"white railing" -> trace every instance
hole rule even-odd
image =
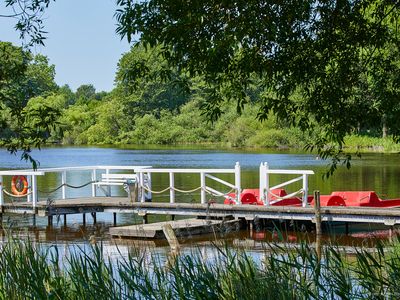
[[[38,196],[37,182],[38,176],[42,176],[49,173],[61,173],[61,199],[67,199],[67,174],[78,172],[87,171],[91,172],[91,193],[92,197],[96,197],[98,185],[96,187],[97,177],[100,172],[98,171],[102,171],[108,174],[112,171],[116,171],[127,170],[133,173],[142,168],[148,169],[152,166],[83,166],[81,167],[69,167],[51,168],[37,169],[36,171],[26,170],[14,170],[0,171],[0,206],[4,204],[4,194],[5,190],[3,176],[14,176],[19,175],[26,176],[28,181],[28,191],[26,195],[27,202],[31,202],[34,209],[37,206]],[[108,194],[111,195],[111,186],[107,186]],[[151,182],[150,178],[147,182]]]
[[[161,193],[169,191],[170,203],[175,203],[176,199],[175,192],[187,193],[191,193],[198,190],[200,191],[200,200],[202,204],[207,204],[207,193],[214,196],[229,197],[229,192],[225,192],[219,191],[207,185],[205,180],[208,179],[217,182],[231,189],[235,194],[235,202],[239,203],[238,199],[240,198],[241,188],[240,166],[238,161],[233,169],[152,169],[145,169],[145,168],[137,170],[139,181],[138,187],[139,189],[139,198],[141,202],[145,202],[145,192],[157,193]],[[154,191],[147,189],[143,179],[145,174],[160,173],[169,174],[169,186],[160,191]],[[184,173],[199,174],[200,185],[194,189],[190,190],[180,190],[175,185],[175,174],[181,174]],[[215,174],[235,174],[235,179],[233,184],[215,176]]]
[[[302,206],[305,207],[308,201],[308,176],[314,174],[314,172],[310,170],[286,170],[270,169],[267,163],[260,163],[259,176],[259,190],[260,198],[266,206],[274,203],[270,200],[272,195],[276,198],[275,202],[294,197],[301,193]],[[272,194],[270,190],[281,188],[299,181],[302,181],[302,188],[299,190],[283,197],[278,197]],[[274,186],[270,187],[269,183],[270,181],[270,174],[293,175],[302,175],[295,178]]]
[[[138,188],[138,201],[145,202],[147,198],[151,198],[151,193],[160,193],[169,192],[170,203],[176,203],[176,192],[183,193],[192,193],[195,191],[200,191],[200,201],[203,205],[207,203],[207,194],[214,196],[229,198],[240,204],[241,184],[241,168],[238,161],[233,169],[176,169],[160,168],[156,169],[149,166],[94,166],[72,167],[39,169],[35,171],[25,170],[20,170],[0,171],[0,206],[4,204],[4,185],[3,176],[23,175],[28,177],[28,192],[25,196],[28,202],[31,202],[33,209],[37,204],[38,198],[37,179],[48,173],[59,173],[61,177],[61,199],[68,199],[68,181],[72,173],[86,171],[90,172],[91,181],[87,185],[91,184],[91,197],[97,197],[97,188],[102,188],[107,196],[111,196],[112,183],[108,185],[98,181],[98,178],[113,178],[113,174],[120,174],[111,172],[125,170],[129,171],[130,175],[135,174]],[[293,197],[300,193],[303,206],[307,206],[308,184],[308,176],[315,173],[309,170],[274,170],[269,168],[267,163],[261,163],[259,173],[259,191],[260,197],[266,206],[272,204],[276,201]],[[190,173],[199,175],[199,186],[191,190],[183,190],[176,187],[175,182],[175,174],[186,174]],[[151,175],[154,173],[161,173],[168,174],[169,178],[169,184],[163,191],[152,191],[152,180]],[[302,188],[298,191],[282,197],[277,197],[277,195],[273,195],[271,191],[297,182],[302,180]],[[271,174],[301,175],[300,176],[274,186],[269,185]],[[232,183],[218,177],[217,174],[234,174],[234,182]],[[215,189],[215,183],[221,184],[223,188]],[[225,189],[230,191],[221,191],[221,189]]]

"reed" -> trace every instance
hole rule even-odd
[[[114,259],[105,257],[101,243],[87,248],[79,248],[63,259],[55,246],[48,247],[28,241],[9,238],[7,242],[3,243],[0,250],[0,299],[194,299],[382,299],[398,299],[400,295],[400,241],[377,244],[373,252],[361,249],[355,250],[355,254],[345,254],[337,245],[324,245],[321,260],[310,243],[302,242],[296,248],[275,244],[268,244],[263,252],[255,256],[246,251],[215,245],[205,254],[201,249],[171,255],[166,261],[155,255],[149,257],[136,252]]]

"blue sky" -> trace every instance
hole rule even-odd
[[[110,91],[113,87],[116,68],[121,55],[129,50],[129,45],[126,40],[121,41],[120,37],[115,34],[116,21],[113,16],[116,8],[114,0],[57,0],[51,3],[45,14],[45,29],[48,33],[44,46],[37,46],[31,50],[35,53],[40,53],[45,55],[50,59],[50,63],[56,65],[56,82],[60,85],[68,84],[74,90],[82,84],[93,84],[97,91]],[[14,30],[15,21],[8,18],[0,18],[0,40],[12,42],[17,45],[23,44],[19,39],[19,33]],[[2,2],[0,6],[0,14],[7,13]]]

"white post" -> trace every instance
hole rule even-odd
[[[91,177],[92,183],[92,197],[96,197],[96,187],[95,182],[97,179],[96,169],[94,169],[93,168]]]
[[[201,192],[201,204],[206,204],[206,179],[205,174],[204,172],[200,172],[200,176]]]
[[[33,208],[35,208],[37,204],[37,188],[36,175],[32,175],[32,204]]]
[[[139,186],[140,196],[140,200],[141,202],[145,202],[145,195],[144,191],[145,193],[144,186],[144,176],[143,172],[139,172]]]
[[[302,206],[305,207],[307,206],[308,202],[308,176],[307,174],[303,174],[303,201]]]
[[[260,163],[259,172],[259,192],[260,202],[261,200],[264,204],[265,202],[265,190],[266,176],[266,172],[265,167],[263,162]]]
[[[66,199],[66,185],[65,187],[66,181],[66,171],[64,171],[61,173],[61,177],[62,189],[61,187],[62,193],[62,199]]]
[[[3,206],[4,204],[3,189],[3,176],[0,176],[0,206]]]
[[[170,203],[175,203],[175,198],[174,181],[174,174],[173,172],[169,172],[170,189]]]
[[[32,179],[33,175],[29,176],[27,176],[28,185],[28,189],[27,202],[32,202],[32,197],[33,192]],[[32,193],[30,193],[31,191]]]
[[[106,196],[111,197],[111,186],[108,185],[107,188],[107,193],[108,195]],[[110,174],[109,173],[109,169],[106,169],[106,175]],[[109,177],[107,175],[107,180],[105,181],[109,181]]]
[[[152,199],[152,192],[151,194],[152,187],[151,174],[149,171],[147,174],[147,186],[150,191],[149,190],[147,194],[148,198],[148,199]]]
[[[241,170],[239,162],[236,162],[235,167],[235,178],[236,196],[236,204],[238,204],[240,203],[241,187]]]
[[[269,206],[270,204],[269,195],[270,191],[269,186],[269,172],[268,174],[269,167],[267,162],[265,162],[264,165],[264,170],[265,178],[264,182],[265,186],[265,205]]]

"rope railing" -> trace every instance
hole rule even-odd
[[[234,188],[233,188],[229,191],[225,193],[222,193],[222,192],[219,194],[214,193],[208,189],[206,187],[206,192],[213,196],[218,197],[224,197],[232,199],[236,199],[235,198],[230,196],[229,194],[230,194],[236,191],[238,189]]]
[[[40,193],[49,194],[50,194],[58,190],[64,186],[71,188],[76,189],[82,188],[98,181],[91,181],[82,185],[76,186],[71,185],[66,183],[62,184],[56,188],[52,190],[48,191],[44,191],[38,190]]]
[[[175,187],[168,187],[162,190],[158,191],[156,191],[152,190],[145,186],[141,185],[140,187],[144,189],[145,191],[150,192],[156,194],[160,194],[172,189],[172,190],[183,193],[192,193],[203,189],[201,186],[190,190],[185,190],[179,189]],[[208,189],[207,190],[207,186],[204,190],[209,194],[213,196],[222,197],[227,197],[232,198],[229,194],[234,192],[235,190],[236,192],[236,188],[233,188],[229,191],[225,193],[223,193],[221,192],[220,194],[214,193]]]
[[[7,195],[11,197],[18,198],[22,198],[32,194],[34,192],[32,191],[31,191],[25,194],[21,195],[16,195],[7,191],[8,190],[3,189],[3,192]]]
[[[273,193],[269,190],[269,194],[277,199],[277,200],[272,201],[269,203],[275,203],[279,201],[291,198],[299,194],[304,194],[304,190],[302,188],[297,191],[290,194],[284,196],[280,196]]]

